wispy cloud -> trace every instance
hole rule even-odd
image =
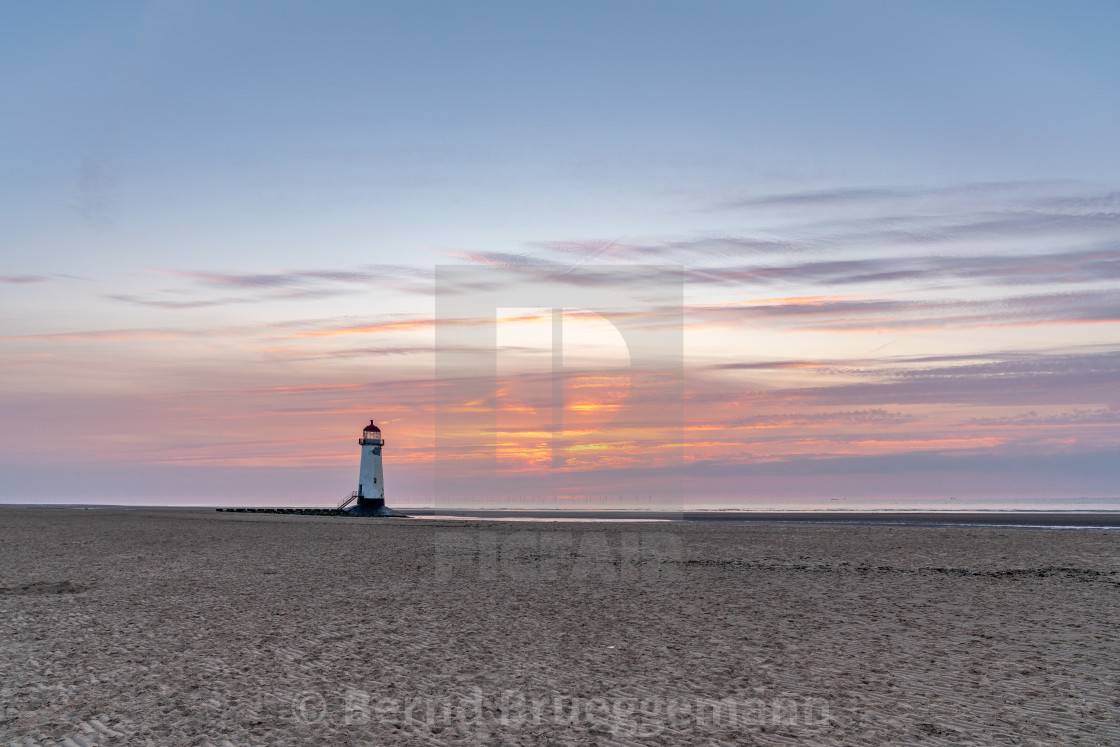
[[[264,303],[294,300],[313,300],[360,293],[372,287],[412,294],[430,295],[432,291],[432,272],[426,269],[399,265],[367,265],[357,268],[290,270],[261,273],[249,273],[179,270],[158,270],[159,274],[189,281],[185,287],[167,288],[142,294],[132,293],[104,295],[106,299],[134,305],[171,310],[188,310],[230,305]],[[239,295],[212,295],[212,289],[235,289],[244,292]]]
[[[327,284],[345,284],[383,287],[413,293],[431,293],[432,271],[412,266],[383,264],[385,265],[367,265],[354,269],[324,269],[290,270],[266,273],[228,273],[208,271],[162,270],[167,274],[196,281],[205,285],[221,287],[235,287],[247,289],[288,289]]]
[[[1116,245],[1049,252],[1009,254],[892,256],[873,258],[812,260],[782,264],[767,262],[713,266],[686,265],[683,271],[684,282],[692,286],[761,286],[779,283],[828,286],[861,285],[938,287],[948,281],[979,285],[1074,284],[1112,281],[1120,277],[1120,228],[1119,222]],[[681,273],[666,267],[660,274],[656,266],[607,265],[579,266],[577,272],[552,260],[535,260],[522,256],[513,264],[504,253],[480,252],[460,252],[457,256],[475,263],[503,268],[511,283],[535,280],[586,285],[614,285],[624,287],[653,280],[664,281],[670,273]],[[662,256],[667,257],[673,253],[666,251]]]
[[[825,298],[795,298],[776,303],[767,300],[729,304],[694,305],[687,308],[686,313],[689,324],[712,323],[760,323],[807,330],[837,331],[878,330],[905,330],[1067,324],[1120,323],[1120,297],[1112,291],[1084,291],[1078,292],[1026,295],[982,300],[915,301],[896,299]]]
[[[520,261],[512,264],[526,264],[533,260],[582,264],[625,262],[670,263],[691,264],[720,258],[739,259],[745,254],[795,253],[806,248],[804,243],[790,239],[749,236],[714,235],[685,239],[668,239],[639,241],[599,240],[540,241],[530,244],[534,251],[519,255]],[[500,263],[501,255],[494,253],[460,253],[459,257],[470,260],[474,255],[481,255],[480,260],[489,263]]]
[[[939,201],[966,199],[971,201],[997,199],[1005,201],[1009,198],[1021,200],[1052,192],[1056,189],[1068,189],[1077,186],[1068,182],[1054,181],[1012,181],[1008,182],[983,182],[941,187],[915,186],[841,187],[835,188],[750,196],[722,201],[713,206],[714,209],[724,209],[789,206],[799,208],[839,205],[849,209],[852,205],[864,206],[890,202]]]
[[[729,459],[696,460],[686,466],[687,474],[700,478],[766,476],[795,476],[856,474],[875,475],[881,478],[891,475],[957,475],[990,475],[1011,474],[1034,480],[1045,477],[1047,483],[1064,480],[1074,475],[1107,477],[1113,484],[1120,478],[1120,464],[1114,451],[1096,451],[1078,454],[1063,453],[1049,454],[952,454],[939,450],[920,450],[904,453],[823,458],[810,456],[786,460],[750,463]],[[1045,490],[1053,497],[1053,488],[1047,484]],[[914,490],[911,495],[924,493]],[[1070,495],[1071,491],[1056,495]]]
[[[506,267],[512,275],[532,276],[560,271],[563,266],[657,264],[684,265],[689,284],[744,285],[783,282],[858,285],[883,284],[928,286],[945,280],[980,285],[1079,283],[1115,280],[1120,274],[1120,193],[1060,182],[1014,182],[943,187],[858,187],[761,196],[724,202],[721,209],[750,207],[759,228],[748,233],[628,239],[615,237],[531,242],[523,252],[473,250],[448,253],[467,263]],[[625,282],[625,268],[611,282]]]
[[[869,259],[814,261],[774,266],[741,266],[690,269],[687,276],[690,283],[734,285],[759,285],[778,282],[812,283],[829,286],[883,283],[902,283],[931,285],[944,280],[954,280],[1005,285],[1099,282],[1120,278],[1120,249],[1108,248],[1009,256],[1005,255],[896,257]]]
[[[1120,388],[1115,387],[1120,378],[1120,350],[1097,353],[1017,356],[1002,360],[947,366],[893,368],[889,366],[869,366],[861,372],[844,371],[846,376],[862,373],[861,382],[782,390],[781,394],[787,400],[839,407],[926,404],[1016,405],[1028,407],[1046,405],[1083,405],[1120,407]]]
[[[417,318],[396,319],[360,324],[349,324],[302,330],[295,333],[296,337],[310,338],[394,332],[424,330],[433,328],[435,324],[434,318]],[[484,320],[476,320],[475,324],[483,324]]]
[[[253,299],[230,297],[211,299],[178,300],[163,298],[149,298],[131,294],[115,294],[103,296],[109,300],[118,301],[130,304],[154,308],[173,310],[181,310],[205,308],[232,304],[252,302]]]
[[[210,334],[210,331],[195,330],[191,331],[181,329],[163,328],[129,328],[119,329],[76,331],[19,335],[2,337],[0,341],[87,341],[120,342],[128,340],[166,340],[206,334]]]
[[[800,428],[818,426],[840,425],[893,424],[915,421],[916,415],[892,411],[882,408],[865,409],[823,412],[779,412],[724,419],[706,419],[700,424],[686,424],[686,429],[691,430],[703,429],[708,430],[774,428]]]
[[[1017,415],[993,418],[974,418],[969,420],[970,425],[981,426],[1009,426],[1092,425],[1101,425],[1120,426],[1120,408],[1107,408],[1083,409],[1049,414],[1040,414],[1033,410]]]

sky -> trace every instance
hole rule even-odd
[[[0,502],[328,506],[357,486],[358,432],[372,418],[383,428],[389,505],[584,505],[694,507],[1043,506],[1120,508],[1120,146],[1120,56],[1117,3],[971,2],[254,2],[9,2],[0,13]]]

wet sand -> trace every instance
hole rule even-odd
[[[162,510],[73,510],[4,508],[0,518],[0,744],[445,744],[449,743],[612,744],[1120,743],[1120,532],[1088,529],[696,523],[588,523],[370,519]]]
[[[1120,511],[775,511],[732,511],[728,510],[696,511],[607,510],[599,509],[576,510],[534,509],[464,509],[418,508],[404,510],[408,515],[419,517],[468,517],[492,519],[558,519],[563,518],[630,521],[643,520],[676,520],[702,522],[849,524],[886,524],[936,526],[1025,526],[1048,527],[1120,527]]]

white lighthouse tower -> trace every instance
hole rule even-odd
[[[401,515],[385,506],[384,476],[383,472],[382,451],[385,442],[378,426],[372,420],[364,428],[359,439],[361,450],[361,457],[358,489],[356,503],[348,512],[356,514],[390,516]]]
[[[358,503],[384,505],[384,482],[382,456],[382,449],[385,443],[379,427],[371,420],[369,425],[365,426],[359,439],[361,449],[360,475],[358,493]]]

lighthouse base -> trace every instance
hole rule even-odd
[[[408,517],[406,515],[396,511],[386,506],[383,498],[369,499],[362,497],[358,497],[357,502],[346,513],[356,516]]]

